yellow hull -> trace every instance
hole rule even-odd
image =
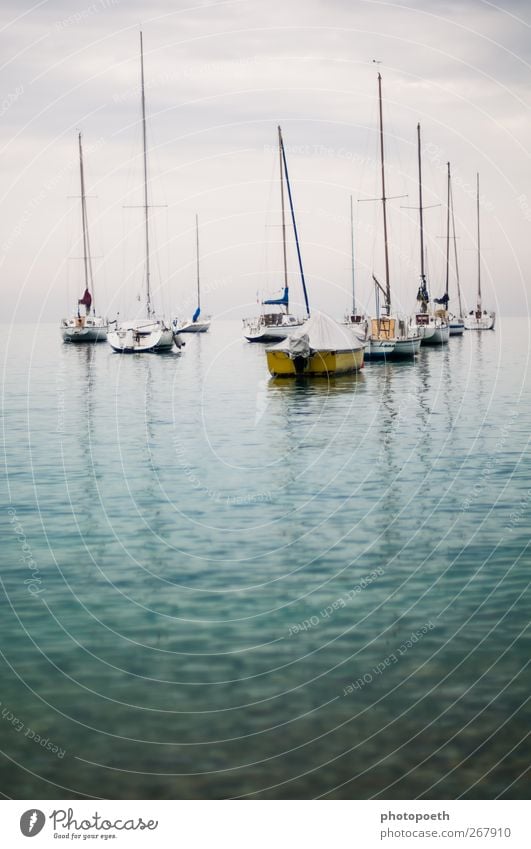
[[[268,368],[272,376],[277,377],[304,375],[324,376],[353,373],[363,368],[364,349],[348,351],[327,351],[317,352],[299,364],[301,370],[297,370],[297,363],[286,352],[270,350],[266,352]]]

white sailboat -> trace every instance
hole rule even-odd
[[[477,302],[476,309],[471,311],[464,318],[464,325],[466,330],[489,330],[494,329],[496,316],[495,312],[489,312],[483,309],[482,304],[481,281],[481,262],[480,239],[480,216],[479,193],[479,172],[477,178],[476,207],[477,205],[477,267],[478,279]]]
[[[456,282],[456,286],[459,308],[458,314],[448,311],[449,326],[450,336],[455,336],[462,335],[464,331],[464,324],[459,275],[455,227],[455,222],[453,202],[453,195],[451,181],[451,169],[449,161],[447,164],[447,224],[446,247],[446,282],[447,308],[448,310],[450,300],[449,289],[450,265],[450,240],[453,239],[454,253],[454,262]],[[451,215],[452,232],[452,236],[450,236],[450,217]]]
[[[355,255],[354,232],[353,207],[353,198],[351,194],[350,199],[350,223],[351,245],[351,269],[352,291],[352,310],[345,313],[344,323],[353,329],[354,334],[359,341],[366,342],[367,340],[369,325],[366,315],[358,311],[356,302],[355,279]]]
[[[95,309],[95,295],[86,205],[82,141],[81,133],[78,133],[78,139],[80,170],[81,204],[84,274],[85,290],[82,298],[78,300],[76,313],[72,316],[61,320],[60,330],[64,342],[71,343],[89,343],[106,341],[107,337],[108,324],[107,319],[97,315]],[[85,315],[81,315],[80,306],[85,307]]]
[[[192,317],[188,320],[181,322],[177,319],[174,320],[173,325],[174,330],[178,333],[204,333],[209,330],[211,322],[211,316],[201,316],[200,281],[199,239],[199,227],[198,216],[197,213],[195,217],[196,225],[196,270],[197,292],[197,307]]]
[[[287,262],[286,228],[285,215],[284,179],[286,172],[286,165],[281,128],[278,126],[278,135],[282,229],[284,281],[283,293],[281,297],[262,301],[263,305],[280,307],[280,311],[267,313],[263,312],[257,317],[248,318],[243,320],[245,339],[250,342],[273,342],[285,340],[296,328],[301,327],[309,316],[309,309],[306,294],[299,249],[297,240],[297,248],[299,267],[301,271],[303,288],[305,293],[307,316],[303,319],[289,313],[289,292]],[[287,180],[288,199],[292,209],[291,189]]]
[[[378,200],[382,202],[385,257],[385,287],[382,286],[374,275],[376,302],[376,316],[371,319],[367,347],[365,353],[365,359],[400,358],[412,358],[420,349],[420,336],[411,330],[409,319],[391,314],[391,296],[388,239],[387,220],[387,201],[385,179],[383,118],[382,97],[382,78],[378,73],[379,119],[380,154],[382,197]],[[380,310],[379,297],[382,292],[384,299],[383,314]]]
[[[140,34],[141,90],[143,149],[144,194],[145,263],[145,315],[138,318],[117,322],[114,329],[109,331],[108,340],[114,351],[120,353],[135,353],[169,351],[175,342],[179,348],[181,344],[179,339],[165,319],[157,317],[151,301],[150,278],[149,214],[147,160],[144,72],[142,32]]]
[[[446,344],[449,339],[449,326],[445,309],[439,309],[434,312],[430,312],[429,305],[430,301],[427,287],[426,270],[425,266],[423,202],[422,183],[421,131],[421,130],[419,122],[417,130],[418,173],[419,195],[420,262],[420,284],[417,294],[417,298],[420,308],[414,316],[413,327],[421,338],[421,345],[437,345]],[[435,303],[444,303],[444,299],[435,299]]]

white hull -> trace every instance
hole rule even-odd
[[[418,325],[414,324],[413,326],[415,334],[419,336],[422,344],[430,344],[430,342],[435,333],[436,329],[434,325]]]
[[[410,336],[412,337],[401,339],[394,339],[394,346],[393,357],[410,357],[419,352],[421,343],[420,337],[416,336]]]
[[[493,330],[495,325],[495,313],[490,313],[484,312],[479,315],[479,318],[477,311],[464,317],[464,328],[467,330]]]
[[[434,327],[434,332],[431,337],[427,340],[423,340],[424,344],[431,345],[440,345],[447,344],[449,340],[450,332],[449,325],[443,325]]]
[[[463,320],[456,319],[450,321],[449,330],[449,335],[452,336],[462,335],[464,331],[465,327]]]
[[[76,317],[62,320],[60,328],[63,341],[67,343],[86,343],[103,342],[107,340],[108,325],[106,320],[100,317],[82,317],[80,318]]]
[[[389,357],[393,354],[395,346],[394,341],[373,339],[369,338],[367,342],[367,346],[365,350],[365,359],[384,359]]]
[[[292,316],[282,316],[282,322],[277,324],[266,324],[259,318],[254,321],[250,320],[244,321],[244,337],[249,342],[259,342],[266,343],[283,341],[294,331],[302,326],[305,322]]]
[[[210,319],[200,319],[195,322],[191,320],[180,325],[180,327],[177,323],[177,333],[204,333],[208,331],[210,327],[211,321]]]
[[[174,335],[171,329],[162,320],[147,320],[123,323],[114,330],[108,333],[108,342],[116,353],[145,353],[165,351],[172,349],[174,341]]]

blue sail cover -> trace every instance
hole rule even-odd
[[[263,305],[273,305],[288,306],[288,287],[284,287],[284,292],[282,297],[278,299],[270,299],[263,301]]]
[[[197,322],[198,319],[200,314],[200,308],[198,307],[194,313],[192,318],[192,322],[194,323]]]

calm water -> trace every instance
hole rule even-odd
[[[184,354],[120,357],[106,347],[63,346],[56,326],[5,327],[4,411],[7,485],[4,490],[0,643],[2,680],[0,729],[2,785],[14,798],[106,797],[111,798],[412,798],[523,798],[527,763],[528,704],[529,536],[531,505],[529,327],[526,321],[507,319],[493,333],[467,334],[442,350],[423,350],[415,364],[368,364],[361,375],[332,381],[270,382],[262,348],[242,342],[238,323],[218,322],[207,336],[189,339]]]

